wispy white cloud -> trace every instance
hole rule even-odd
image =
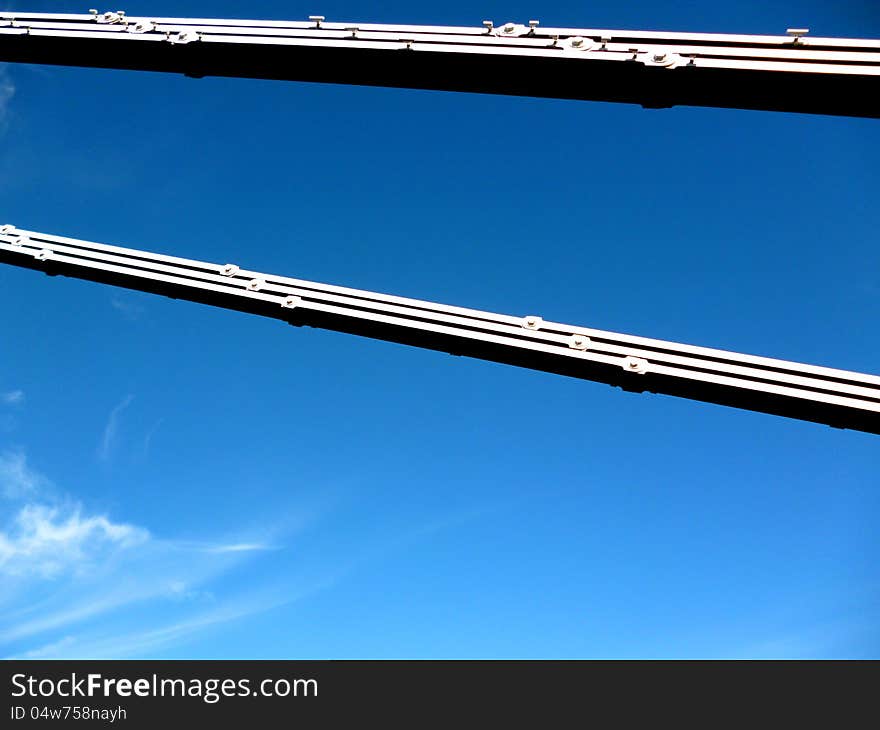
[[[207,629],[270,610],[282,604],[297,600],[303,596],[281,599],[277,597],[267,600],[259,596],[253,599],[241,600],[206,612],[198,613],[181,620],[141,631],[102,634],[88,633],[81,635],[66,636],[60,640],[22,653],[20,658],[51,658],[55,659],[74,658],[98,659],[102,658],[141,657],[170,644],[178,644]]]
[[[15,405],[23,403],[25,398],[24,391],[18,389],[4,392],[0,392],[0,403],[7,405]]]
[[[332,580],[322,566],[296,569],[297,576],[286,576],[283,582],[251,579],[241,567],[266,558],[267,551],[282,551],[292,535],[315,519],[315,509],[283,509],[274,521],[261,518],[250,524],[239,523],[232,532],[173,537],[158,535],[146,526],[89,507],[31,467],[23,450],[0,452],[0,495],[10,499],[0,500],[0,655],[35,658],[140,656],[161,651],[162,647],[184,645],[200,632],[299,599],[326,588]],[[121,414],[132,402],[131,395],[118,404],[108,418],[107,454],[112,450]]]
[[[108,551],[133,547],[150,539],[147,530],[129,524],[115,523],[102,515],[84,517],[78,505],[65,514],[58,508],[33,503],[25,505],[15,517],[9,531],[0,531],[0,574],[52,577],[66,571],[75,572],[84,570],[98,559],[103,559]]]
[[[32,611],[33,619],[18,615],[7,627],[0,605],[0,650],[19,658],[115,658],[161,656],[165,648],[173,647],[176,652],[206,633],[233,622],[309,598],[332,587],[349,574],[440,531],[454,528],[487,512],[483,508],[424,524],[363,551],[353,559],[306,566],[269,584],[247,585],[229,592],[226,584],[217,580],[266,550],[281,549],[277,533],[267,532],[271,540],[231,540],[208,543],[168,541],[152,538],[134,551],[120,551],[118,563],[105,566],[103,574],[75,587],[78,597],[71,601],[60,600],[69,593],[52,595],[50,604],[61,609],[47,611],[45,600]],[[24,643],[37,639],[36,645]]]
[[[144,438],[142,451],[144,457],[148,456],[154,436],[164,421],[164,418],[159,418],[146,434]]]
[[[16,646],[28,656],[88,655],[92,652],[79,637],[87,636],[90,643],[104,647],[100,653],[114,656],[113,643],[105,637],[131,629],[130,614],[140,612],[138,624],[147,627],[165,616],[209,609],[216,614],[207,623],[216,622],[229,613],[230,599],[209,585],[254,556],[266,545],[259,540],[219,539],[201,543],[157,538],[147,528],[88,511],[77,501],[65,495],[44,476],[29,466],[24,451],[8,451],[0,455],[0,492],[9,499],[0,508],[0,656]],[[132,639],[132,649],[172,639],[200,626],[198,619],[188,619],[169,628],[146,631]],[[20,644],[36,637],[45,643],[35,649]],[[261,611],[265,603],[252,602],[247,611]],[[116,409],[116,416],[128,405],[124,400]]]
[[[17,610],[0,609],[0,650],[35,637],[48,637],[50,647],[57,642],[57,635],[78,637],[78,642],[65,644],[71,656],[122,656],[127,653],[118,639],[108,640],[114,633],[127,634],[133,625],[148,627],[170,612],[174,613],[203,611],[224,612],[237,599],[211,589],[215,582],[247,560],[253,553],[211,554],[181,544],[144,536],[144,540],[132,549],[97,549],[101,559],[92,562],[88,570],[72,572],[76,569],[69,565],[66,573],[52,580],[32,574],[19,577]],[[278,592],[261,596],[249,589],[243,594],[247,599],[248,613],[266,610],[278,600]],[[101,652],[94,652],[80,645],[82,637],[106,647]],[[41,594],[39,582],[53,589]],[[43,646],[45,656],[57,656]],[[197,625],[182,624],[179,631],[189,626],[194,630]],[[135,646],[140,646],[143,636],[139,634]]]
[[[133,395],[129,394],[111,410],[104,428],[98,450],[98,456],[100,460],[105,461],[109,460],[116,442],[121,414],[128,408],[134,399]]]
[[[146,310],[143,306],[133,301],[125,299],[120,296],[114,296],[111,300],[111,306],[125,318],[131,321],[139,320]]]
[[[169,583],[168,588],[168,595],[173,599],[181,601],[214,601],[216,597],[212,591],[202,590],[192,587],[184,581],[180,580],[174,580]]]
[[[50,483],[48,479],[28,466],[25,453],[20,450],[8,450],[0,453],[0,494],[8,499],[15,499],[26,498],[41,489],[47,487]]]
[[[10,103],[16,92],[16,88],[5,63],[0,63],[0,133],[4,132],[8,123],[9,109]]]
[[[204,548],[204,552],[216,554],[231,553],[253,552],[258,551],[265,551],[277,549],[275,546],[258,543],[232,543],[212,546]]]
[[[23,653],[21,658],[26,659],[38,659],[52,656],[56,656],[63,653],[66,648],[75,643],[76,639],[72,636],[66,636],[56,641],[51,643]]]

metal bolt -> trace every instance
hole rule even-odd
[[[786,34],[793,37],[792,44],[797,45],[802,44],[801,37],[809,33],[809,28],[790,28],[786,30]]]
[[[494,26],[494,22],[489,20],[485,20],[481,22],[483,26],[486,27],[487,31],[491,32],[493,30]]]
[[[585,335],[579,334],[573,334],[569,340],[569,346],[574,349],[583,350],[587,350],[591,342],[590,338]]]
[[[660,63],[666,60],[666,56],[667,57],[665,53],[658,53],[653,55],[653,61],[657,63]]]
[[[576,48],[580,48],[584,43],[584,39],[579,37],[578,37],[571,39],[571,43],[572,47]]]
[[[515,24],[511,22],[504,25],[502,29],[504,33],[510,33],[514,32],[515,28]]]
[[[622,366],[628,371],[634,372],[639,374],[643,374],[647,372],[649,363],[644,359],[632,356],[627,356]]]

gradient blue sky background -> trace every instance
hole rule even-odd
[[[312,329],[0,266],[0,656],[301,658],[472,657],[879,657],[880,653],[880,441],[877,437],[666,397],[625,393],[600,385]],[[878,373],[880,122],[688,107],[654,111],[607,104],[70,69],[0,66],[0,223],[426,299]],[[875,2],[480,2],[180,2],[123,2],[128,14],[300,18],[319,12],[334,20],[478,25],[484,18],[595,27],[770,33],[805,25],[815,34],[880,37],[880,12]],[[84,2],[6,2],[7,9],[85,13]]]

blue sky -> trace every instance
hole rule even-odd
[[[266,658],[880,657],[880,443],[878,437],[667,397],[624,393],[605,386],[322,331],[0,266],[0,656]],[[877,373],[880,306],[879,122],[729,110],[648,110],[624,105],[55,68],[0,66],[0,223],[431,300]],[[595,27],[772,33],[803,25],[817,34],[880,37],[880,13],[873,2],[613,2],[353,3],[133,2],[122,6],[129,14],[296,18],[318,13],[339,20],[477,25],[485,18]],[[79,2],[5,3],[9,9],[84,12]]]

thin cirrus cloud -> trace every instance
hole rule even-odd
[[[121,417],[124,411],[130,406],[134,399],[133,395],[129,394],[112,409],[108,417],[99,445],[97,453],[98,457],[101,461],[108,461],[112,455],[117,439]]]
[[[238,553],[273,550],[278,548],[270,545],[259,543],[232,543],[205,547],[203,551],[215,554],[232,553]]]
[[[55,659],[74,658],[97,659],[111,657],[134,657],[147,655],[164,646],[180,643],[192,635],[217,625],[244,618],[302,598],[307,594],[290,598],[258,597],[232,602],[228,605],[203,612],[177,621],[139,630],[100,635],[90,632],[66,635],[57,641],[25,651],[18,656],[31,659],[51,658]]]
[[[25,399],[24,391],[18,389],[4,392],[0,392],[0,403],[7,405],[17,405],[23,403]]]
[[[88,569],[90,563],[106,551],[132,547],[149,539],[149,532],[133,525],[112,522],[105,516],[83,516],[80,506],[75,506],[65,512],[60,508],[29,502],[17,512],[8,531],[0,533],[0,574],[13,575],[34,575],[52,577],[65,571],[76,572]]]
[[[0,495],[8,499],[15,499],[28,496],[50,485],[50,481],[41,474],[29,467],[25,453],[21,450],[6,450],[0,454]]]
[[[238,596],[223,589],[223,576],[270,547],[266,541],[220,539],[203,542],[161,539],[142,526],[116,520],[104,514],[92,514],[28,464],[24,450],[0,452],[0,515],[0,656],[118,656],[146,651],[163,644],[181,642],[186,636],[209,626],[266,610],[280,600],[274,595],[257,596],[251,589]],[[116,410],[116,417],[128,405],[124,400]]]
[[[133,301],[118,296],[111,298],[111,306],[117,311],[126,319],[130,321],[136,321],[142,317],[146,310],[143,306]]]
[[[0,133],[4,132],[7,126],[10,103],[16,92],[16,88],[7,69],[7,65],[0,63]]]

